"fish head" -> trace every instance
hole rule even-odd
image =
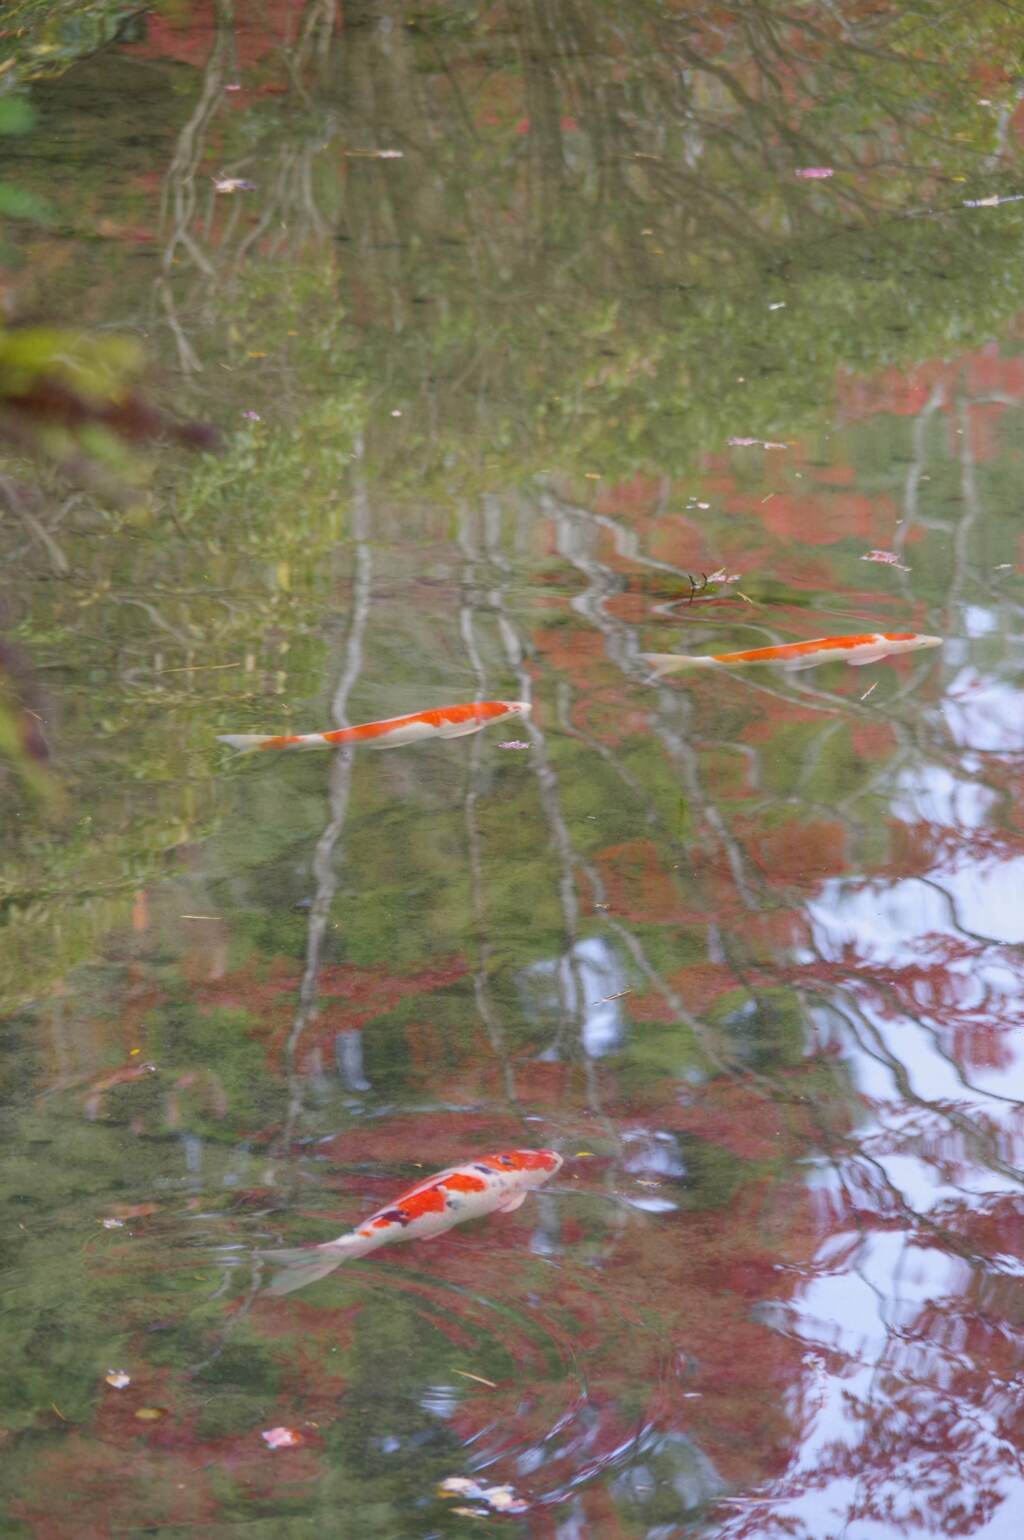
[[[532,707],[530,702],[512,701],[501,702],[509,716],[517,715],[527,719],[530,716]]]
[[[923,634],[905,633],[883,633],[883,640],[890,645],[888,650],[892,653],[907,653],[940,646],[944,643],[941,637]]]

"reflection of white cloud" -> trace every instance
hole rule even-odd
[[[942,712],[953,740],[962,748],[984,751],[1018,752],[1024,749],[1024,693],[1008,684],[965,667],[947,689],[942,705]]]
[[[968,775],[969,767],[964,760],[962,766],[963,774],[955,774],[944,766],[936,764],[916,766],[914,770],[901,774],[898,786],[890,803],[890,816],[906,823],[931,823],[941,827],[967,830],[985,827],[998,800],[996,793]]]
[[[559,959],[536,964],[521,974],[520,980],[529,1003],[527,1008],[535,1020],[538,1013],[582,1017],[581,1032],[583,1047],[589,1056],[598,1057],[621,1048],[625,1034],[625,1023],[620,1001],[608,998],[625,990],[627,983],[625,971],[612,945],[601,937],[590,937],[578,942]]]
[[[624,1133],[622,1137],[627,1149],[622,1161],[623,1169],[632,1174],[644,1172],[679,1179],[687,1173],[687,1166],[680,1152],[678,1137],[670,1132],[642,1129],[634,1129]]]
[[[981,938],[983,942],[1018,944],[1024,940],[1024,856],[967,862],[924,879],[915,877],[889,882],[828,879],[806,908],[820,955],[838,960],[845,949],[852,948],[868,963],[906,964],[923,959],[929,936]]]

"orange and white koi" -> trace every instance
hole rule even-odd
[[[493,1212],[512,1212],[523,1203],[530,1190],[542,1184],[562,1166],[563,1158],[552,1150],[513,1149],[482,1157],[477,1161],[449,1168],[428,1178],[402,1193],[392,1204],[375,1212],[354,1230],[315,1247],[265,1253],[268,1259],[286,1265],[265,1292],[278,1297],[327,1276],[345,1261],[365,1255],[393,1241],[432,1238],[465,1221]]]
[[[775,664],[790,670],[799,670],[834,661],[844,661],[853,666],[863,666],[894,655],[942,646],[942,637],[909,633],[869,633],[860,635],[824,637],[801,642],[764,647],[743,651],[706,655],[683,655],[642,652],[641,657],[658,677],[688,668],[727,667],[760,664]]]
[[[449,705],[401,716],[320,733],[269,735],[220,735],[217,740],[244,752],[280,749],[314,749],[354,744],[380,749],[394,747],[431,738],[452,739],[475,733],[491,723],[505,721],[512,717],[528,717],[531,708],[528,702],[485,701]]]

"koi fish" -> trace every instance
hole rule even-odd
[[[460,1223],[495,1211],[507,1213],[518,1209],[532,1188],[539,1186],[560,1168],[564,1159],[552,1150],[513,1149],[482,1157],[477,1161],[446,1169],[406,1190],[391,1204],[371,1215],[356,1229],[315,1247],[264,1253],[270,1259],[286,1266],[265,1292],[278,1297],[327,1276],[346,1260],[361,1257],[395,1240],[430,1239]]]
[[[350,744],[360,744],[379,749],[395,747],[429,738],[453,739],[475,733],[491,723],[502,721],[514,716],[528,717],[531,707],[527,702],[487,701],[444,706],[415,713],[321,733],[294,735],[220,735],[217,740],[244,752],[289,748],[312,749]]]
[[[688,655],[645,653],[639,654],[658,677],[691,667],[709,667],[763,664],[779,664],[792,672],[832,661],[844,661],[853,666],[861,666],[878,661],[888,656],[941,646],[942,637],[909,633],[870,633],[858,635],[824,637],[802,642],[771,646],[749,650],[708,655]]]

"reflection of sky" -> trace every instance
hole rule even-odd
[[[955,775],[943,765],[916,766],[914,771],[901,777],[890,807],[891,817],[911,824],[919,822],[965,831],[985,827],[998,800],[992,790],[965,774]]]
[[[932,1417],[969,1430],[964,1489],[968,1509],[982,1481],[993,1499],[986,1520],[943,1532],[969,1534],[977,1540],[1017,1540],[1024,1532],[1024,1490],[998,1421],[1014,1394],[968,1340],[976,1273],[963,1257],[928,1242],[927,1217],[939,1204],[971,1205],[978,1195],[1022,1194],[1022,1080],[1024,1015],[1018,954],[1005,950],[1024,941],[1024,857],[958,853],[954,839],[927,874],[890,880],[832,879],[806,905],[812,944],[798,956],[802,966],[827,965],[818,1020],[824,1036],[840,1047],[862,1107],[854,1153],[816,1165],[809,1184],[826,1230],[811,1269],[791,1299],[767,1300],[757,1313],[766,1326],[806,1345],[805,1379],[791,1413],[804,1428],[792,1463],[776,1489],[726,1517],[717,1535],[760,1536],[757,1518],[794,1523],[796,1533],[814,1540],[840,1533],[849,1540],[930,1540],[940,1519],[957,1523],[946,1488],[958,1485],[957,1451],[933,1444],[923,1431]],[[996,797],[962,764],[963,776],[937,766],[918,766],[901,781],[892,812],[902,821],[964,832],[993,826]],[[981,749],[1024,748],[1024,697],[1003,685],[977,685],[966,671],[959,674],[946,719],[957,740]],[[867,1229],[832,1218],[850,1205],[887,1207],[893,1228]],[[999,1049],[991,1064],[968,1062],[961,1034],[990,1033]],[[931,1308],[951,1323],[948,1340],[934,1340],[924,1323]],[[986,1264],[989,1275],[1018,1273],[1013,1257],[997,1257]],[[889,1440],[906,1435],[905,1458],[888,1460]],[[887,1513],[886,1521],[852,1516],[866,1511]]]
[[[603,937],[591,937],[577,942],[562,958],[534,965],[522,975],[526,993],[536,1012],[557,1015],[564,1011],[567,1017],[581,1016],[581,1036],[584,1049],[590,1057],[598,1057],[621,1048],[624,1039],[625,1025],[620,1001],[607,998],[626,989],[627,979],[621,962],[613,946]]]
[[[952,738],[961,749],[1004,753],[1024,751],[1024,694],[1007,682],[982,673],[970,666],[964,666],[947,686],[942,706],[942,713]]]

